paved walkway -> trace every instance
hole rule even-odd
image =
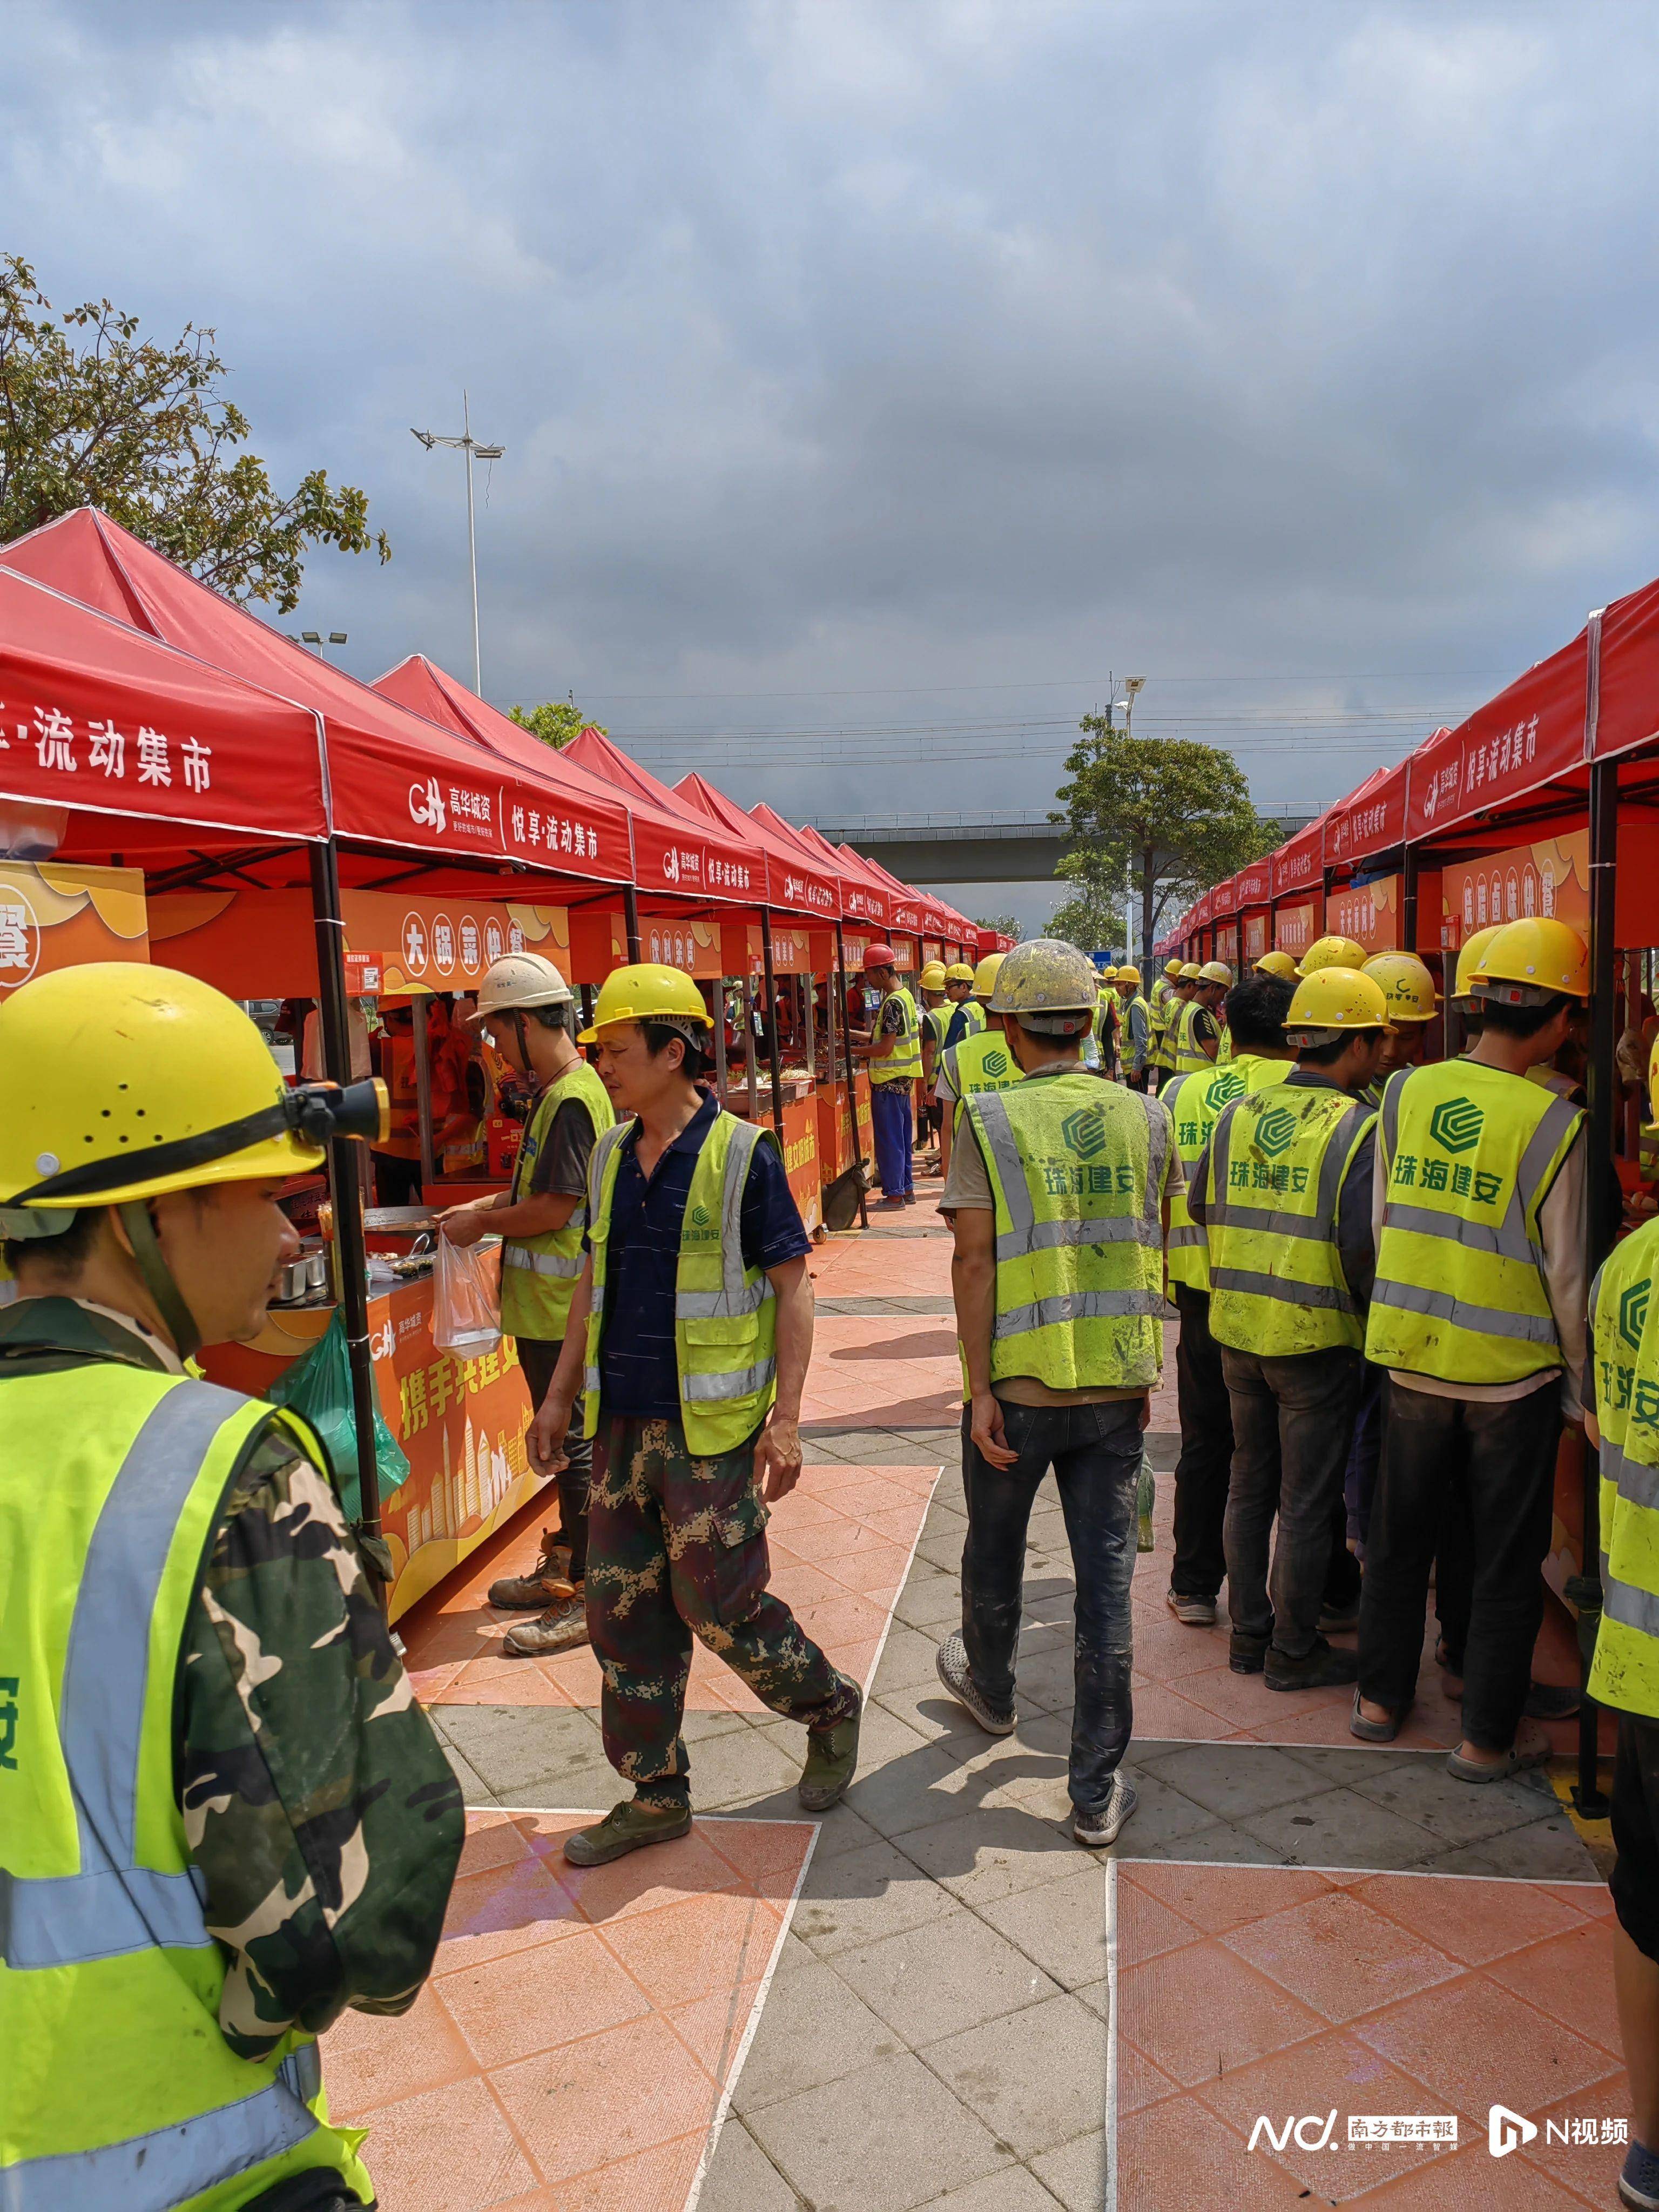
[[[988,1740],[939,1688],[933,1653],[959,1614],[960,1498],[947,1237],[925,1204],[825,1248],[816,1262],[821,1324],[806,1414],[809,1474],[772,1524],[777,1585],[870,1692],[861,1771],[846,1802],[819,1823],[802,1820],[793,1794],[803,1742],[711,1664],[696,1668],[686,1729],[699,1819],[690,1838],[583,1876],[557,1855],[563,1832],[622,1794],[599,1746],[592,1661],[505,1662],[483,1586],[534,1552],[535,1526],[509,1534],[470,1582],[405,1623],[412,1669],[476,1810],[439,1972],[409,2021],[348,2019],[327,2039],[336,2107],[373,2127],[369,2154],[386,2212],[912,2212],[1345,2205],[1607,2205],[1625,2094],[1612,2010],[1606,1892],[1547,1776],[1474,1790],[1445,1776],[1439,1750],[1455,1720],[1429,1666],[1414,1738],[1385,1748],[1354,1745],[1342,1692],[1282,1698],[1226,1668],[1225,1632],[1181,1629],[1164,1608],[1170,1483],[1160,1481],[1158,1547],[1135,1579],[1138,1811],[1109,1858],[1084,1855],[1065,1830],[1073,1583],[1058,1502],[1046,1492],[1033,1518],[1016,1735]],[[1455,2118],[1456,2146],[1348,2140],[1351,2116]],[[1494,2100],[1539,2126],[1498,2169],[1486,2143]],[[1149,1440],[1155,1464],[1173,1466],[1175,1408],[1160,1391]]]

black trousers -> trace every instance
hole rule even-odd
[[[1210,1295],[1178,1283],[1172,1287],[1181,1319],[1176,1359],[1181,1450],[1175,1477],[1174,1555],[1169,1588],[1177,1595],[1215,1599],[1225,1573],[1224,1527],[1234,1443],[1231,1404],[1223,1369],[1222,1352],[1209,1332]]]
[[[1646,1956],[1659,1962],[1659,1720],[1620,1711],[1618,1716],[1617,1750],[1611,1804],[1611,1824],[1617,1856],[1609,1887],[1617,1917],[1626,1935]]]
[[[1236,1440],[1224,1531],[1232,1627],[1239,1634],[1271,1639],[1274,1650],[1291,1659],[1305,1657],[1316,1645],[1320,1611],[1328,1601],[1334,1542],[1340,1544],[1342,1486],[1363,1362],[1358,1350],[1338,1346],[1292,1356],[1267,1357],[1225,1346],[1223,1352]]]
[[[569,1579],[580,1583],[586,1578],[592,1443],[580,1433],[581,1413],[580,1401],[564,1444],[568,1462],[555,1479],[560,1511],[561,1536],[570,1550]],[[514,1344],[526,1376],[532,1413],[539,1408],[552,1379],[562,1346],[562,1340],[539,1340],[515,1336]]]
[[[1421,1656],[1429,1569],[1443,1534],[1447,1492],[1459,1490],[1467,1506],[1470,1565],[1468,1620],[1463,1649],[1463,1729],[1468,1741],[1483,1751],[1507,1751],[1514,1741],[1529,1687],[1531,1659],[1544,1608],[1541,1571],[1551,1530],[1553,1472],[1562,1419],[1556,1379],[1522,1398],[1497,1404],[1443,1397],[1399,1385],[1389,1376],[1385,1382],[1383,1443],[1367,1553],[1359,1629],[1360,1691],[1364,1698],[1399,1712],[1413,1701]]]

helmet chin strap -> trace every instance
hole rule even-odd
[[[143,1282],[172,1339],[180,1361],[190,1359],[200,1348],[202,1340],[198,1327],[164,1259],[146,1200],[121,1202],[115,1209],[125,1226]]]

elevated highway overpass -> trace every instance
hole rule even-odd
[[[1061,827],[1048,821],[1046,812],[981,810],[927,817],[846,815],[817,818],[814,826],[834,843],[845,843],[880,863],[905,883],[940,887],[983,883],[1051,882],[1066,843]],[[1289,806],[1263,812],[1286,836],[1304,826],[1322,810],[1310,806]]]

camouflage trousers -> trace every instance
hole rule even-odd
[[[644,1800],[666,1804],[688,1802],[690,1764],[681,1730],[694,1635],[724,1661],[772,1711],[814,1729],[832,1726],[855,1708],[858,1692],[805,1633],[785,1602],[769,1594],[768,1510],[754,1480],[752,1437],[732,1452],[706,1458],[693,1457],[678,1421],[602,1417],[594,1445],[585,1597],[590,1639],[602,1673],[601,1720],[605,1756]]]

